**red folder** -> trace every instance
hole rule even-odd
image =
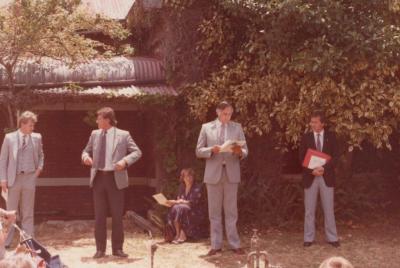
[[[310,149],[308,149],[306,153],[305,158],[304,158],[302,166],[306,168],[308,168],[310,161],[311,157],[314,156],[326,159],[326,163],[327,162],[331,160],[331,156],[327,154],[316,150]]]

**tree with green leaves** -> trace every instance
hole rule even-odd
[[[88,38],[84,33],[91,32],[99,32],[114,40],[123,41],[129,34],[120,23],[98,16],[89,14],[83,7],[79,0],[16,0],[0,8],[0,67],[4,68],[7,79],[7,86],[4,90],[2,96],[7,99],[1,108],[7,116],[9,128],[15,128],[16,120],[20,108],[17,101],[19,94],[28,88],[15,86],[15,73],[19,65],[28,60],[33,60],[40,63],[43,58],[49,58],[61,60],[72,65],[86,61],[100,55],[106,56],[120,52],[125,47],[114,47],[93,39]]]
[[[220,99],[227,99],[233,102],[240,120],[249,135],[272,135],[277,145],[284,148],[298,144],[300,138],[306,127],[311,110],[318,108],[325,110],[330,127],[339,134],[349,150],[359,146],[366,140],[378,148],[391,148],[390,139],[391,134],[399,129],[400,103],[400,72],[398,65],[400,58],[400,22],[397,11],[397,1],[329,0],[308,1],[302,0],[273,0],[235,1],[215,1],[198,29],[201,39],[197,45],[197,53],[205,68],[211,71],[203,80],[185,87],[184,93],[193,115],[202,120]]]

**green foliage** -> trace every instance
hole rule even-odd
[[[97,128],[97,124],[96,122],[97,116],[96,111],[88,111],[86,115],[83,119],[84,122],[89,126],[93,128]]]
[[[390,182],[391,178],[381,173],[361,173],[348,178],[339,178],[335,193],[335,212],[337,217],[342,221],[347,221],[361,218],[366,216],[371,218],[371,211],[385,211],[391,203],[388,193],[390,193],[390,188],[393,187]]]
[[[311,110],[317,107],[326,111],[330,128],[336,131],[346,142],[349,149],[360,145],[362,141],[367,140],[379,148],[385,147],[390,148],[389,136],[397,129],[400,104],[399,71],[397,65],[400,55],[400,24],[396,14],[392,14],[386,1],[308,1],[294,0],[290,1],[250,1],[223,1],[214,8],[216,13],[211,17],[205,19],[198,29],[202,37],[197,46],[197,53],[200,58],[211,59],[220,67],[217,71],[211,72],[208,78],[185,87],[183,91],[193,115],[202,120],[220,99],[228,99],[234,103],[240,121],[249,135],[260,135],[274,133],[276,144],[284,148],[298,144],[300,136],[306,127]],[[236,31],[232,31],[238,23],[242,26]]]
[[[243,182],[240,188],[239,205],[241,221],[254,221],[284,224],[294,220],[303,220],[303,202],[300,181],[282,179],[282,152],[298,145],[301,137],[307,127],[310,113],[315,107],[326,110],[329,128],[339,133],[341,151],[357,149],[367,142],[376,148],[396,148],[397,139],[393,139],[393,134],[399,131],[398,121],[400,110],[399,70],[397,65],[400,55],[400,19],[395,11],[395,1],[331,0],[309,1],[304,0],[194,1],[173,0],[174,4],[167,7],[169,27],[175,31],[166,56],[171,83],[182,86],[178,115],[177,165],[194,165],[201,175],[204,162],[194,159],[194,148],[201,123],[215,118],[215,104],[224,99],[232,102],[235,107],[234,120],[243,124],[248,139],[250,155],[244,162],[242,171]],[[380,179],[380,175],[375,178],[365,176],[361,179],[354,179],[351,160],[343,157],[339,170],[336,205],[338,220],[347,220],[356,217],[360,211],[385,207],[383,203],[371,197],[376,186],[372,181]],[[379,196],[384,195],[387,189],[379,188]],[[362,184],[363,179],[372,182]]]
[[[196,0],[164,0],[164,5],[177,11],[180,12],[191,6],[195,1]]]
[[[0,109],[7,114],[9,127],[15,127],[15,116],[22,107],[17,105],[29,106],[29,99],[18,99],[22,90],[15,88],[14,82],[16,66],[28,58],[35,59],[39,62],[44,56],[65,61],[72,65],[92,58],[99,55],[110,55],[124,51],[133,52],[126,46],[113,46],[85,37],[84,32],[100,32],[114,40],[120,41],[125,39],[130,34],[120,23],[98,16],[88,14],[78,0],[51,1],[45,0],[23,0],[13,1],[8,5],[0,8],[0,60],[0,64],[5,70],[8,81],[7,90],[12,96],[13,102],[8,102]]]

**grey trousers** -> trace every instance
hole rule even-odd
[[[19,216],[17,220],[21,221],[21,226],[24,231],[28,234],[32,236],[34,235],[34,203],[35,199],[36,177],[34,171],[33,173],[21,174],[17,175],[13,186],[9,187],[8,191],[8,195],[7,210],[16,210]],[[7,238],[5,244],[7,247],[11,244],[14,234],[14,229],[15,228],[11,227]]]
[[[334,187],[327,187],[323,178],[324,177],[315,177],[313,182],[311,186],[304,190],[305,196],[304,200],[305,208],[304,237],[304,242],[313,242],[315,238],[315,215],[318,197],[318,193],[320,194],[322,206],[324,214],[324,225],[326,240],[329,242],[333,242],[338,241],[335,219],[334,210]]]
[[[217,184],[211,184],[207,183],[208,205],[210,225],[210,229],[211,245],[212,249],[221,249],[223,242],[222,212],[222,208],[224,210],[225,222],[225,229],[228,242],[232,249],[240,248],[240,240],[236,225],[238,217],[237,202],[238,183],[230,183],[227,177],[226,171],[224,168],[221,178]]]

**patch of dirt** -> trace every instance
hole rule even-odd
[[[301,227],[303,223],[298,226],[284,230],[266,227],[260,231],[260,242],[262,249],[268,251],[270,262],[274,267],[293,268],[310,268],[317,267],[326,258],[333,256],[343,256],[352,262],[355,267],[366,268],[390,268],[399,267],[400,259],[400,218],[394,218],[388,219],[382,218],[375,222],[347,225],[339,225],[338,229],[342,246],[337,249],[325,243],[322,230],[317,234],[316,244],[306,249],[302,247],[303,235]],[[107,245],[107,257],[100,260],[93,260],[92,256],[95,252],[93,221],[47,222],[36,226],[36,236],[39,242],[46,246],[53,255],[59,254],[62,260],[71,268],[100,267],[108,268],[127,267],[134,267],[143,268],[150,267],[149,260],[149,239],[147,235],[126,219],[125,224],[125,240],[124,249],[130,256],[126,259],[121,259],[111,256],[110,238]],[[195,243],[189,242],[178,245],[166,244],[162,242],[162,237],[158,236],[153,241],[158,242],[158,248],[155,254],[154,267],[171,268],[203,268],[213,267],[234,268],[245,267],[246,261],[246,256],[236,256],[225,246],[223,253],[217,257],[207,258],[201,255],[206,254],[209,248],[209,240],[203,240]],[[243,230],[241,234],[243,246],[248,253],[251,232]],[[111,228],[109,228],[109,238]]]

